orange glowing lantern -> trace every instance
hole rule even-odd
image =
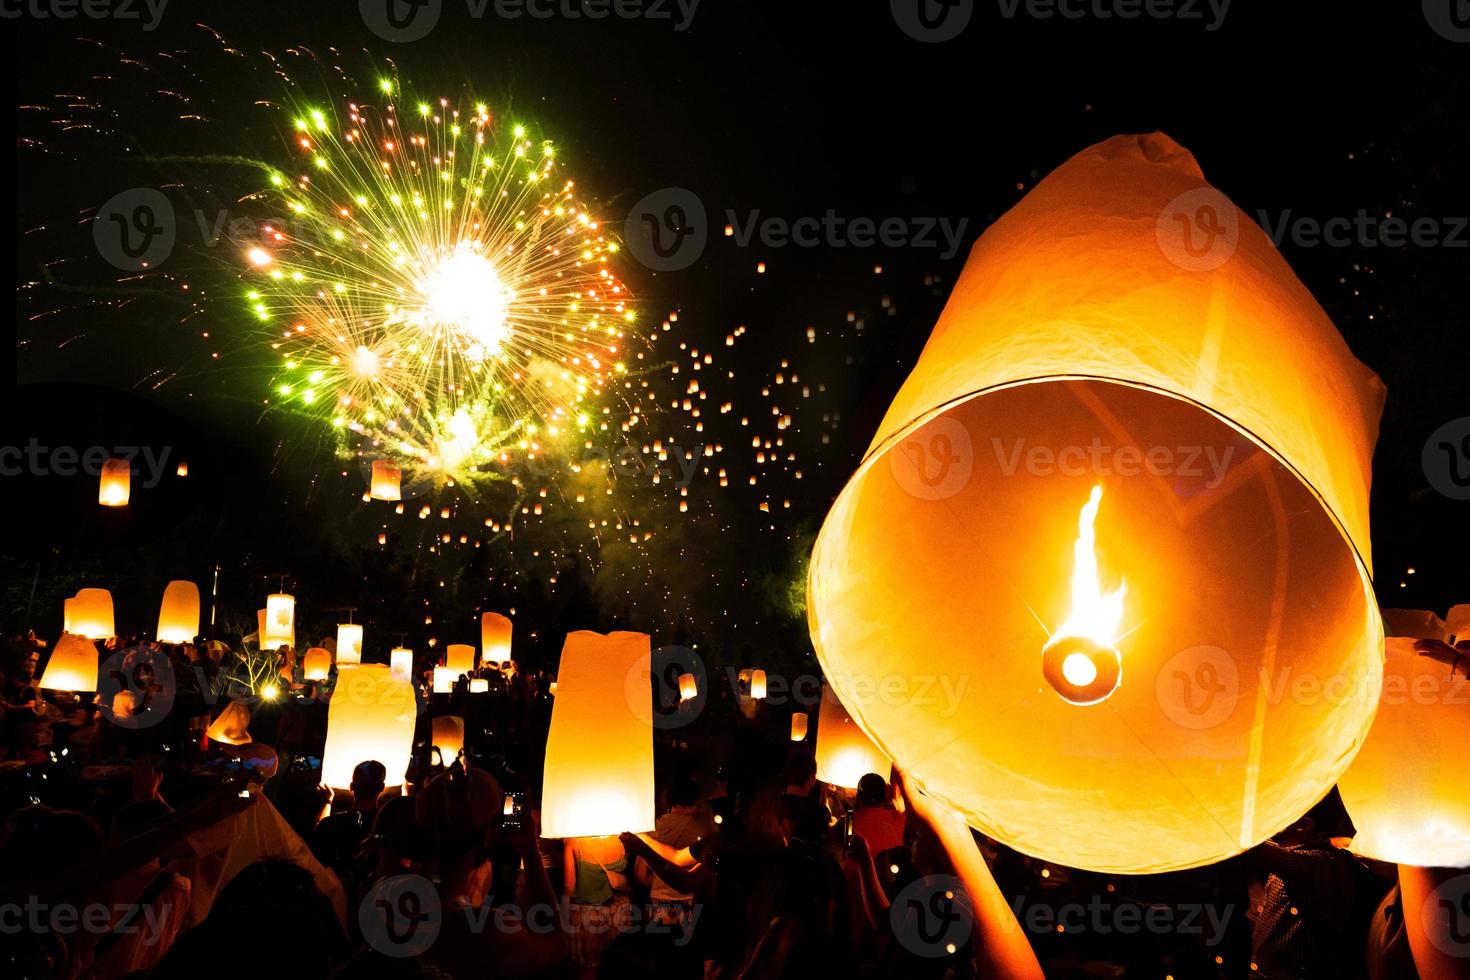
[[[414,689],[406,680],[396,677],[387,665],[363,664],[341,668],[329,705],[326,742],[322,755],[321,783],[335,789],[349,789],[354,768],[364,761],[375,760],[385,765],[388,785],[401,784],[411,759],[416,718]]]
[[[432,680],[432,692],[436,694],[445,694],[452,693],[453,686],[459,675],[454,669],[443,666],[434,666]]]
[[[200,617],[200,595],[197,585],[189,581],[175,580],[167,584],[162,599],[156,635],[159,642],[180,644],[192,642],[198,634]]]
[[[113,602],[109,590],[97,588],[83,588],[77,594],[70,604],[70,632],[88,639],[106,639],[115,636]]]
[[[72,632],[74,610],[76,601],[74,597],[70,597],[63,600],[63,632]]]
[[[474,694],[487,693],[489,689],[489,680],[486,678],[470,678],[469,683],[469,693]]]
[[[340,665],[355,665],[361,663],[361,654],[363,642],[363,628],[360,624],[338,624],[336,643],[336,662]]]
[[[130,461],[123,459],[108,459],[102,466],[100,477],[98,500],[100,505],[108,507],[125,507],[130,501]]]
[[[589,631],[568,633],[556,682],[561,685],[554,704],[547,743],[543,781],[542,834],[549,839],[613,835],[623,831],[644,832],[655,826],[651,684],[629,684],[628,677],[650,674],[650,636],[641,633],[615,632],[605,635]]]
[[[463,751],[465,738],[465,729],[464,718],[457,716],[442,716],[431,719],[431,738],[434,749],[438,752],[441,765],[448,766],[454,763]]]
[[[97,688],[98,666],[98,652],[92,642],[80,636],[67,633],[61,636],[53,650],[38,685],[44,689],[75,692],[95,692]]]
[[[509,618],[496,612],[484,612],[481,618],[482,658],[485,663],[503,664],[511,659],[511,648],[513,624]]]
[[[692,673],[681,673],[678,679],[681,700],[687,701],[695,699],[698,695],[698,691],[697,680]]]
[[[799,742],[806,739],[809,729],[809,716],[803,712],[796,712],[791,716],[790,741]]]
[[[750,679],[749,686],[750,692],[749,696],[753,699],[759,700],[767,698],[767,689],[766,672],[762,669],[753,669],[750,673]]]
[[[294,597],[288,594],[273,594],[268,596],[264,619],[261,645],[263,649],[274,649],[283,646],[295,647],[295,630],[294,625],[295,603]]]
[[[332,654],[327,649],[319,647],[312,647],[307,650],[303,656],[303,678],[307,681],[323,681],[328,679],[332,662]]]
[[[244,702],[231,700],[223,709],[206,730],[206,738],[227,745],[242,745],[251,743],[252,739],[248,731],[251,715],[248,707]]]
[[[371,499],[386,501],[401,501],[401,469],[396,463],[386,460],[374,460],[372,464],[370,491]]]
[[[1160,134],[1115,138],[1074,156],[981,236],[928,343],[819,534],[808,573],[809,624],[821,666],[856,722],[926,790],[964,815],[972,826],[1032,856],[1098,872],[1151,873],[1209,864],[1241,852],[1290,824],[1331,789],[1367,732],[1375,708],[1369,699],[1273,697],[1285,677],[1343,678],[1349,691],[1377,681],[1382,668],[1382,629],[1372,591],[1367,487],[1384,387],[1357,359],[1266,235],[1206,181],[1189,152]]]
[[[1386,663],[1377,715],[1362,747],[1337,785],[1357,831],[1351,846],[1354,852],[1377,860],[1420,867],[1470,867],[1470,788],[1466,784],[1462,748],[1470,742],[1470,656],[1439,645],[1440,659],[1421,651],[1434,644],[1405,637],[1388,637]]]
[[[467,674],[473,672],[475,668],[475,648],[468,644],[450,644],[446,647],[445,656],[445,666],[457,674]]]
[[[1432,639],[1448,642],[1453,634],[1447,623],[1432,611],[1411,609],[1386,608],[1381,611],[1387,636],[1417,639]]]
[[[819,712],[815,751],[818,780],[832,785],[855,790],[861,778],[868,773],[877,773],[887,779],[891,774],[892,763],[855,722],[830,686],[824,686],[822,704]]]
[[[409,680],[412,676],[413,660],[413,651],[407,648],[397,647],[390,652],[390,667],[395,676],[398,676],[405,680]]]

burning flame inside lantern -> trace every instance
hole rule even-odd
[[[1071,704],[1092,705],[1107,699],[1120,684],[1122,668],[1121,655],[1115,645],[1122,617],[1125,586],[1122,582],[1115,591],[1104,593],[1100,583],[1096,551],[1095,521],[1100,505],[1103,487],[1095,485],[1079,516],[1078,534],[1074,547],[1074,566],[1072,580],[1072,606],[1066,621],[1056,630],[1043,648],[1043,676],[1060,695]]]

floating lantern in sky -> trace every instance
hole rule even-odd
[[[1470,656],[1445,645],[1404,637],[1389,637],[1386,641],[1387,656],[1378,711],[1363,746],[1338,782],[1339,793],[1357,831],[1350,848],[1356,853],[1377,860],[1420,867],[1470,867],[1470,785],[1466,784],[1463,747],[1470,743]],[[1443,654],[1438,660],[1429,653],[1436,649]]]
[[[790,735],[790,741],[799,742],[806,739],[809,729],[809,716],[803,712],[796,712],[791,716]]]
[[[307,650],[303,656],[303,678],[307,681],[324,681],[329,677],[332,660],[332,653],[323,647],[312,647]]]
[[[387,665],[363,664],[342,668],[329,705],[326,741],[322,757],[321,784],[337,789],[349,789],[354,768],[364,761],[376,760],[385,766],[389,786],[401,784],[411,758],[417,712],[413,688],[408,682],[395,676]]]
[[[547,743],[543,781],[542,834],[548,838],[602,836],[651,830],[655,822],[651,684],[627,684],[629,676],[640,670],[646,677],[650,668],[650,640],[647,634],[617,631],[606,635],[580,630],[567,635],[557,679],[560,688],[554,704]],[[646,703],[629,704],[633,697],[646,698]]]
[[[361,653],[363,641],[363,628],[360,624],[338,624],[336,643],[336,660],[339,665],[354,665],[361,663]]]
[[[457,674],[467,674],[473,672],[475,668],[475,650],[473,646],[468,644],[450,644],[446,647],[445,656],[445,666]]]
[[[822,782],[849,789],[856,789],[861,778],[868,773],[877,773],[887,779],[891,773],[892,763],[854,721],[831,687],[824,685],[822,702],[819,713],[815,750],[817,777]]]
[[[98,666],[98,652],[93,643],[82,637],[67,633],[58,640],[40,680],[39,686],[44,689],[75,692],[95,692],[97,688]]]
[[[113,602],[109,590],[97,588],[85,588],[80,590],[72,600],[70,608],[70,632],[88,639],[106,639],[115,636]]]
[[[411,679],[413,664],[413,651],[407,648],[399,647],[393,649],[390,653],[390,664],[391,672],[405,680]]]
[[[98,501],[100,505],[110,507],[125,507],[130,501],[130,462],[125,459],[109,459],[103,463],[100,475]]]
[[[508,617],[496,612],[484,612],[481,617],[482,658],[485,663],[503,664],[511,659],[511,650],[513,623]]]
[[[295,610],[295,598],[288,594],[270,594],[267,599],[260,646],[264,649],[274,649],[283,646],[290,646],[294,648],[295,632],[294,616]]]
[[[457,760],[464,747],[465,735],[465,727],[464,718],[457,716],[439,716],[431,720],[431,738],[433,747],[438,751],[441,765],[450,766]]]
[[[766,672],[762,669],[753,669],[750,674],[750,698],[758,700],[765,699],[767,695],[767,685]]]
[[[698,696],[698,690],[697,681],[693,673],[681,673],[678,679],[680,695],[681,700],[685,701],[692,700]]]
[[[1148,873],[1205,865],[1241,852],[1287,826],[1330,790],[1369,728],[1371,700],[1272,698],[1261,677],[1342,677],[1351,691],[1380,678],[1382,629],[1371,587],[1367,487],[1384,387],[1357,359],[1266,235],[1206,181],[1189,153],[1162,135],[1115,138],[1078,154],[1039,184],[980,238],[930,339],[819,534],[808,572],[809,625],[822,668],[857,723],[928,792],[964,814],[972,826],[1032,856],[1094,871]],[[873,686],[894,677],[910,687],[898,692]]]
[[[176,580],[167,584],[162,599],[156,635],[159,642],[180,644],[192,642],[199,633],[200,609],[200,594],[196,584],[190,581]]]
[[[377,500],[388,501],[401,501],[401,470],[397,463],[381,459],[372,461],[370,497]]]

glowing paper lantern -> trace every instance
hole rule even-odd
[[[386,460],[374,460],[372,464],[370,495],[372,499],[387,501],[401,501],[401,469],[396,463]]]
[[[806,713],[798,712],[792,715],[791,719],[790,736],[790,740],[794,742],[799,742],[806,739],[809,729],[809,717]]]
[[[557,683],[562,685],[554,703],[547,743],[543,781],[542,836],[556,838],[614,835],[623,831],[644,832],[655,825],[651,685],[627,684],[628,677],[640,671],[645,677],[650,671],[650,639],[646,633],[616,632],[604,635],[589,631],[568,633],[562,654]],[[647,698],[645,704],[629,704],[632,697]]]
[[[452,693],[454,683],[459,675],[454,669],[443,666],[435,666],[433,670],[432,683],[432,691],[436,694],[445,694]]]
[[[470,678],[469,683],[469,692],[473,694],[489,692],[489,680],[486,678]]]
[[[100,476],[98,500],[102,506],[113,507],[124,507],[130,502],[130,461],[123,459],[109,459],[103,464]]]
[[[1470,603],[1454,606],[1450,608],[1445,619],[1446,631],[1458,640],[1465,640],[1470,639]]]
[[[267,597],[261,645],[263,649],[273,649],[282,646],[294,646],[295,631],[294,624],[295,601],[293,596],[286,594],[272,594]]]
[[[1373,718],[1371,700],[1273,697],[1284,677],[1343,678],[1349,691],[1374,682],[1382,669],[1382,632],[1370,582],[1368,479],[1384,387],[1358,360],[1264,233],[1204,180],[1190,153],[1160,135],[1115,138],[1076,155],[981,236],[926,347],[820,532],[808,570],[809,624],[822,669],[859,725],[926,790],[964,814],[972,826],[1040,859],[1103,872],[1160,872],[1212,863],[1240,852],[1290,824],[1325,794],[1346,767]],[[1115,634],[1090,628],[1120,612]]]
[[[73,598],[70,608],[70,632],[88,639],[106,639],[115,635],[112,597],[108,590],[97,588],[83,588]]]
[[[63,600],[63,632],[73,632],[73,618],[76,599],[74,597],[70,597]]]
[[[77,692],[95,692],[97,688],[98,664],[98,653],[93,643],[82,637],[64,633],[53,650],[41,678],[39,686],[44,689]]]
[[[684,673],[679,676],[678,680],[681,700],[691,700],[697,697],[698,693],[697,681],[695,677],[692,673]]]
[[[482,651],[483,662],[500,664],[511,660],[511,647],[513,624],[509,618],[496,612],[484,612],[481,617]]]
[[[332,660],[331,652],[322,647],[311,647],[305,653],[302,660],[303,668],[303,676],[306,681],[323,681],[329,677]]]
[[[230,701],[223,709],[206,730],[206,737],[214,741],[229,745],[241,745],[248,744],[253,740],[248,731],[251,715],[248,707],[242,701]]]
[[[1364,743],[1337,785],[1357,831],[1350,849],[1371,859],[1415,866],[1470,867],[1470,785],[1466,784],[1463,748],[1470,743],[1470,657],[1462,656],[1456,667],[1417,652],[1413,638],[1389,637],[1386,642],[1387,657],[1377,715]]]
[[[356,624],[339,624],[337,629],[336,650],[336,660],[339,665],[355,665],[361,663],[361,653],[363,641],[363,626]]]
[[[388,666],[365,664],[342,668],[329,704],[326,742],[322,758],[321,783],[336,789],[349,789],[354,768],[364,761],[375,760],[385,765],[388,785],[401,784],[411,759],[416,713],[415,697],[411,684],[393,675]]]
[[[856,789],[861,778],[868,773],[878,773],[887,779],[891,773],[892,763],[853,720],[830,686],[824,686],[822,704],[819,712],[815,751],[818,781],[849,789]]]
[[[192,642],[199,632],[200,610],[200,595],[197,585],[189,581],[176,580],[168,583],[162,597],[156,636],[160,642],[180,644]]]
[[[750,697],[757,700],[766,698],[767,693],[766,672],[762,669],[755,669],[751,671],[750,680]]]
[[[1387,608],[1382,610],[1382,615],[1386,632],[1388,636],[1416,639],[1433,639],[1448,642],[1453,634],[1446,623],[1436,613],[1426,610]]]
[[[390,653],[390,666],[393,674],[405,680],[411,679],[413,666],[413,653],[411,649],[399,647],[393,649]]]
[[[473,672],[475,668],[475,650],[472,645],[464,644],[449,644],[446,649],[445,656],[445,666],[457,674],[467,674]]]
[[[441,716],[431,719],[432,744],[439,754],[441,765],[448,766],[454,763],[464,748],[464,719],[457,716]]]

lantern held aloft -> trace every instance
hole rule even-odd
[[[83,588],[73,598],[70,608],[70,632],[88,639],[106,639],[115,636],[113,602],[109,590],[97,588]]]
[[[338,624],[336,642],[336,662],[340,665],[355,665],[361,663],[361,654],[363,642],[363,628],[360,624]]]
[[[376,760],[385,766],[388,785],[401,784],[411,759],[416,718],[416,704],[412,685],[395,676],[387,665],[363,664],[341,668],[329,705],[326,742],[322,758],[321,783],[335,789],[349,789],[354,768],[364,761]]]
[[[332,662],[332,653],[326,649],[319,647],[311,647],[305,653],[302,660],[304,681],[324,681],[328,679]]]
[[[868,773],[877,773],[887,779],[891,772],[891,762],[855,722],[830,685],[824,685],[818,720],[815,753],[818,780],[838,787],[856,789],[861,778]]]
[[[156,635],[160,642],[178,644],[190,643],[198,636],[200,617],[200,594],[196,584],[189,581],[176,580],[168,582],[162,598]]]
[[[457,716],[439,716],[431,720],[431,737],[433,748],[437,751],[440,764],[447,767],[455,762],[463,750],[465,738],[465,727],[464,718]]]
[[[455,673],[455,675],[472,673],[475,668],[475,648],[468,644],[448,644],[445,653],[445,666]]]
[[[501,664],[511,660],[511,650],[513,626],[512,620],[502,614],[494,612],[484,612],[481,617],[482,658],[485,663]]]
[[[98,652],[92,642],[82,637],[68,633],[61,636],[52,652],[40,679],[39,686],[44,689],[81,693],[97,691],[98,663]]]
[[[295,647],[295,598],[288,594],[270,594],[267,599],[261,639],[261,649],[274,649],[284,646]]]
[[[411,680],[413,665],[413,651],[407,648],[399,647],[391,650],[390,655],[390,666],[393,674],[405,680]]]

